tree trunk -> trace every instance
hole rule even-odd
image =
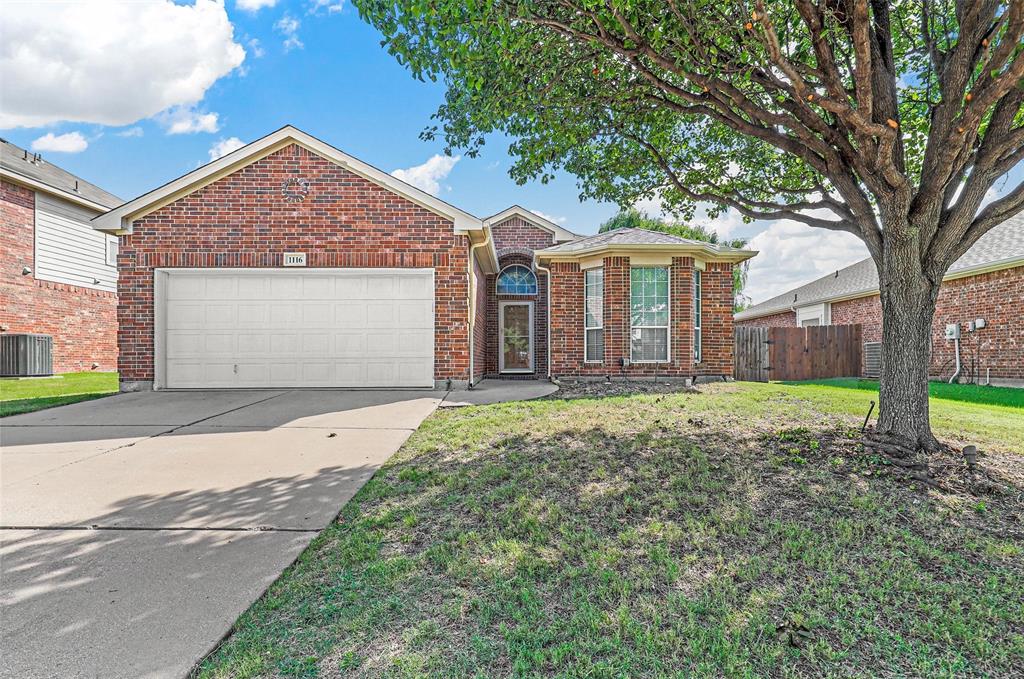
[[[939,446],[930,429],[928,393],[928,372],[930,361],[930,336],[938,289],[922,272],[915,242],[896,243],[889,241],[885,245],[882,263],[879,267],[882,314],[882,353],[879,406],[877,433],[893,438],[906,448],[934,450]]]

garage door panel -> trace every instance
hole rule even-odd
[[[237,309],[236,305],[222,302],[209,302],[205,305],[204,312],[203,328],[234,328],[237,322],[236,313]]]
[[[237,278],[229,276],[215,276],[207,279],[205,296],[208,298],[227,299],[235,299],[237,296]]]
[[[333,321],[331,304],[326,302],[319,303],[306,301],[302,303],[302,326],[305,328],[327,328],[333,326]]]
[[[391,276],[372,275],[367,277],[366,290],[366,297],[369,299],[380,299],[393,298],[395,295],[395,278]]]
[[[433,272],[393,270],[322,270],[303,272],[252,269],[232,272],[169,271],[162,300],[165,322],[164,386],[181,388],[280,387],[364,387],[431,386],[433,382],[434,316]]]
[[[237,322],[240,327],[257,327],[262,328],[267,326],[269,314],[267,305],[260,303],[240,303],[237,307]]]
[[[268,282],[266,278],[251,276],[240,276],[237,280],[237,297],[240,299],[265,299],[268,295]]]
[[[334,335],[334,352],[336,356],[347,358],[357,358],[366,354],[367,348],[366,337],[365,333],[360,332],[358,333],[338,333]]]
[[[252,355],[261,355],[270,353],[270,338],[267,334],[261,333],[239,333],[237,337],[237,351],[241,356]]]

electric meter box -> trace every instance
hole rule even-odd
[[[952,324],[947,324],[945,330],[945,339],[950,340],[960,339],[960,328],[959,324],[954,323]]]

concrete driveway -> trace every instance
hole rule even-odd
[[[228,632],[232,623],[333,518],[342,506],[443,400],[445,392],[373,391],[211,391],[126,394],[0,420],[0,634],[2,638],[1,677],[178,677],[184,674]]]

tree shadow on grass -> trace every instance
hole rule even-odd
[[[878,483],[813,441],[835,435],[831,426],[809,424],[801,430],[802,455],[759,435],[723,430],[701,421],[686,427],[649,427],[624,433],[607,426],[573,426],[555,433],[501,431],[485,445],[462,445],[457,426],[433,445],[416,447],[380,471],[296,568],[245,616],[236,634],[206,665],[207,670],[252,662],[265,675],[316,665],[320,673],[466,675],[600,675],[841,673],[922,675],[963,670],[1001,674],[1020,664],[1024,649],[1011,642],[1024,589],[1016,539],[982,537],[923,493],[884,480]],[[994,583],[982,599],[963,587],[964,581]]]

